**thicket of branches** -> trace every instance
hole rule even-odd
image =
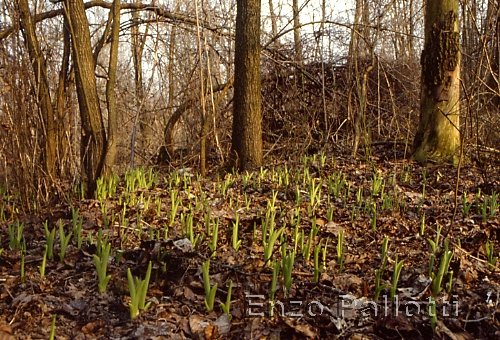
[[[327,1],[283,1],[263,9],[263,57],[262,70],[265,149],[274,155],[288,155],[283,148],[306,150],[336,143],[366,151],[374,141],[402,142],[410,149],[418,118],[420,69],[419,58],[422,42],[423,10],[421,1],[355,0],[343,11],[335,11]],[[196,160],[202,135],[206,135],[210,159],[217,164],[224,164],[229,150],[233,74],[235,2],[229,0],[185,2],[181,0],[146,4],[134,0],[122,4],[117,86],[118,140],[116,171],[139,165],[171,162],[181,150]],[[50,133],[40,113],[39,90],[26,43],[26,32],[21,28],[18,1],[4,0],[0,2],[0,161],[0,186],[19,193],[27,207],[32,201],[48,202],[51,197],[70,192],[80,178],[80,126],[72,60],[66,56],[62,3],[30,2],[47,74],[56,114],[58,147],[57,151],[58,167],[55,178],[45,173],[40,161],[45,140]],[[500,8],[497,0],[461,0],[462,76],[462,136],[467,145],[489,147],[492,153],[500,143],[500,119],[499,54]],[[97,83],[105,122],[107,118],[105,98],[110,40],[106,25],[111,2],[97,0],[86,3],[96,64]]]

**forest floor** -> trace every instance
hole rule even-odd
[[[49,338],[52,331],[57,339],[132,339],[301,338],[394,339],[403,338],[500,339],[500,261],[495,262],[500,250],[499,172],[465,164],[461,167],[457,186],[457,168],[450,166],[421,166],[402,157],[401,153],[382,146],[375,147],[370,161],[355,159],[339,152],[305,157],[295,161],[271,164],[256,172],[240,174],[214,173],[202,179],[188,169],[172,171],[132,171],[118,181],[101,183],[97,199],[64,199],[34,216],[15,213],[16,196],[2,192],[0,201],[0,339]],[[127,269],[136,277],[136,290],[144,282],[149,262],[152,266],[146,298],[148,305],[133,320],[129,308],[131,301]],[[109,281],[103,293],[99,293],[96,263],[108,263]],[[107,243],[111,246],[108,262],[105,255]],[[53,257],[48,253],[53,239]],[[445,254],[451,258],[446,267]]]

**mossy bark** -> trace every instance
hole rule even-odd
[[[414,143],[414,159],[420,162],[432,161],[440,163],[449,162],[455,163],[457,159],[457,153],[460,143],[459,119],[460,75],[460,63],[458,11],[458,0],[430,0],[426,3],[425,26],[425,43],[421,58],[422,72],[421,87],[420,120]]]

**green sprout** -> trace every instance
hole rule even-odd
[[[384,190],[385,183],[383,176],[377,172],[373,174],[373,175],[371,187],[371,195],[374,197],[378,196],[382,194]]]
[[[320,188],[321,190],[322,183],[321,181],[316,179],[317,178],[313,178],[310,183],[309,191],[309,195],[310,199],[308,208],[309,212],[309,216],[312,216],[317,206],[320,202],[321,198],[321,193]],[[318,182],[317,184],[315,183]]]
[[[487,213],[489,205],[489,201],[487,197],[485,197],[480,206],[481,213],[482,219],[483,222],[487,220],[488,215]]]
[[[93,256],[93,261],[97,271],[98,281],[98,289],[99,293],[103,294],[106,290],[107,285],[112,275],[107,275],[107,268],[109,260],[109,256],[111,248],[111,244],[108,242],[104,242],[106,243],[101,244],[100,250],[95,254]]]
[[[147,269],[145,278],[141,279],[137,277],[133,277],[130,268],[127,269],[127,275],[129,291],[131,300],[129,304],[129,308],[131,319],[135,319],[139,315],[140,311],[148,309],[150,305],[150,302],[146,303],[146,298],[150,279],[152,267],[151,261],[150,261]]]
[[[327,238],[325,245],[322,249],[322,266],[321,271],[325,271],[327,267],[327,250],[329,239]]]
[[[474,202],[468,203],[467,197],[467,193],[465,192],[463,192],[462,199],[462,213],[464,217],[468,216],[470,212],[470,210]]]
[[[329,204],[328,206],[329,206],[326,213],[326,217],[328,222],[332,222],[333,220],[334,210],[334,206]]]
[[[242,241],[238,239],[239,220],[239,216],[240,215],[236,214],[235,221],[233,222],[232,237],[232,245],[235,251],[238,251]]]
[[[215,223],[209,223],[209,225],[212,225],[211,236],[212,236],[211,241],[208,245],[209,248],[214,257],[216,253],[218,239],[219,219],[217,219],[216,218]]]
[[[372,202],[371,207],[371,223],[372,231],[376,232],[377,228],[377,206],[376,202]]]
[[[337,243],[336,247],[337,255],[337,262],[339,266],[339,271],[341,271],[343,270],[344,260],[344,231],[342,230],[341,229],[338,233]]]
[[[210,276],[209,272],[210,266],[210,260],[208,260],[202,263],[202,272],[203,280],[205,295],[205,306],[207,310],[207,312],[209,312],[213,311],[215,299],[215,295],[218,287],[216,282],[213,286],[211,286],[210,281]]]
[[[101,177],[97,179],[96,186],[95,196],[101,203],[105,200],[115,195],[119,178],[115,175],[105,177]]]
[[[224,303],[221,302],[220,305],[223,312],[230,318],[231,318],[230,310],[231,300],[232,291],[233,283],[231,279],[229,282],[227,295],[226,298],[226,302]]]
[[[401,271],[404,263],[404,260],[398,261],[398,257],[397,254],[394,262],[394,266],[392,279],[390,291],[390,298],[393,302],[396,295],[397,287],[400,276]]]
[[[53,260],[53,253],[56,229],[52,227],[52,230],[48,231],[48,221],[44,221],[44,228],[46,240],[46,250],[45,252],[49,260]]]
[[[60,248],[59,252],[60,262],[64,262],[65,255],[70,241],[73,233],[69,231],[69,234],[65,234],[63,225],[62,220],[58,220],[59,230]]]
[[[293,275],[292,277],[294,264],[295,259],[293,251],[288,251],[287,253],[285,246],[285,242],[282,249],[282,262],[283,280],[285,291],[285,295],[288,296],[290,292],[291,287],[293,280]]]
[[[321,249],[321,242],[315,246],[314,251],[313,261],[314,265],[314,277],[313,279],[314,283],[318,283],[319,282],[320,274],[322,270],[322,267],[320,267],[319,260],[319,253]]]
[[[498,194],[495,192],[493,192],[490,197],[489,200],[489,217],[491,218],[495,217],[496,213],[499,209],[500,203],[499,205]]]
[[[426,225],[426,218],[425,211],[422,215],[420,223],[420,234],[422,237],[425,233]]]
[[[273,316],[274,312],[275,295],[277,290],[277,280],[279,275],[280,269],[280,263],[276,261],[275,260],[272,264],[273,271],[272,275],[272,279],[269,293],[270,307],[270,316]]]
[[[44,278],[45,276],[46,264],[48,253],[48,246],[46,243],[44,254],[42,258],[42,262],[40,266],[39,265],[39,270],[41,278]]]
[[[295,205],[298,206],[300,205],[301,201],[301,193],[300,189],[298,185],[296,185],[295,192]]]
[[[171,190],[171,204],[170,217],[170,221],[169,225],[173,226],[175,219],[175,217],[177,213],[178,208],[180,204],[180,200],[178,198],[178,191],[176,190]]]
[[[360,187],[359,187],[356,193],[356,204],[359,206],[361,206],[361,204],[363,201],[363,189]]]
[[[493,270],[495,267],[498,260],[498,258],[495,254],[494,248],[494,244],[488,239],[485,244],[485,250],[488,264],[491,270]]]
[[[375,270],[375,289],[374,300],[377,301],[378,301],[380,294],[385,287],[386,286],[382,284],[383,271],[380,268]]]
[[[302,247],[302,254],[306,262],[309,262],[311,253],[311,250],[313,246],[314,241],[319,230],[319,228],[317,225],[316,219],[314,216],[312,219],[312,225],[308,239],[306,244],[305,247]]]
[[[56,323],[56,315],[52,315],[52,318],[50,331],[49,340],[53,340],[55,339]]]
[[[160,217],[161,216],[161,212],[162,202],[160,197],[158,197],[155,199],[156,211],[156,217]]]
[[[429,265],[429,277],[431,277],[434,266],[435,258],[439,248],[440,239],[442,227],[438,224],[436,230],[436,235],[435,240],[427,239],[428,242],[431,248],[431,253]]]
[[[431,285],[431,289],[433,296],[438,296],[442,289],[442,282],[444,277],[448,272],[450,263],[453,256],[453,251],[448,249],[448,240],[446,239],[445,241],[443,253],[442,253],[439,266],[437,272],[432,272],[431,275],[432,282]]]
[[[328,177],[328,189],[331,194],[336,198],[340,197],[341,193],[346,185],[345,173],[337,172],[332,174],[332,175]]]
[[[280,237],[284,230],[284,226],[282,228],[278,230],[274,230],[270,231],[269,237],[267,241],[264,242],[264,259],[265,263],[269,263],[268,262],[271,258],[276,240]]]
[[[196,234],[196,237],[195,235],[193,227],[193,213],[191,212],[186,216],[185,217],[183,213],[181,213],[181,223],[185,226],[186,234],[194,249],[200,238],[200,234]]]
[[[9,243],[9,248],[12,250],[17,250],[21,249],[22,243],[23,238],[24,224],[18,221],[17,220],[14,224],[10,224],[8,227]]]

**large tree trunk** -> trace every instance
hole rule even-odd
[[[66,0],[65,4],[67,9],[71,29],[73,58],[74,62],[75,78],[81,121],[82,130],[80,156],[83,175],[84,175],[87,189],[87,195],[91,197],[94,193],[97,179],[101,176],[106,149],[106,135],[97,92],[96,79],[94,71],[94,60],[92,51],[88,21],[85,12],[83,0]]]
[[[108,116],[108,136],[106,154],[103,171],[105,175],[110,175],[114,171],[112,170],[116,157],[116,149],[117,139],[116,135],[118,127],[118,116],[116,106],[116,95],[115,91],[116,85],[116,79],[118,60],[119,34],[120,30],[120,16],[121,0],[114,0],[109,14],[113,22],[112,26],[110,54],[108,72],[108,78],[106,86],[106,93]]]
[[[423,162],[429,160],[440,162],[456,161],[456,152],[460,143],[459,120],[460,68],[460,43],[458,19],[458,0],[428,0],[425,9],[425,43],[421,59],[422,68],[421,87],[421,102],[419,127],[414,142],[414,158],[418,161]]]
[[[260,0],[237,0],[236,34],[235,51],[235,69],[233,123],[232,132],[232,153],[233,165],[240,170],[244,170],[260,166],[262,162],[262,129],[260,63],[260,14],[261,4]]]
[[[54,114],[47,75],[45,59],[41,51],[38,40],[36,35],[34,22],[32,18],[27,0],[19,0],[18,4],[20,13],[21,22],[28,51],[33,69],[36,86],[35,90],[37,94],[40,109],[43,123],[43,134],[44,138],[43,155],[43,160],[44,168],[49,178],[53,178],[56,174],[57,153],[56,149],[57,145],[57,134]]]

